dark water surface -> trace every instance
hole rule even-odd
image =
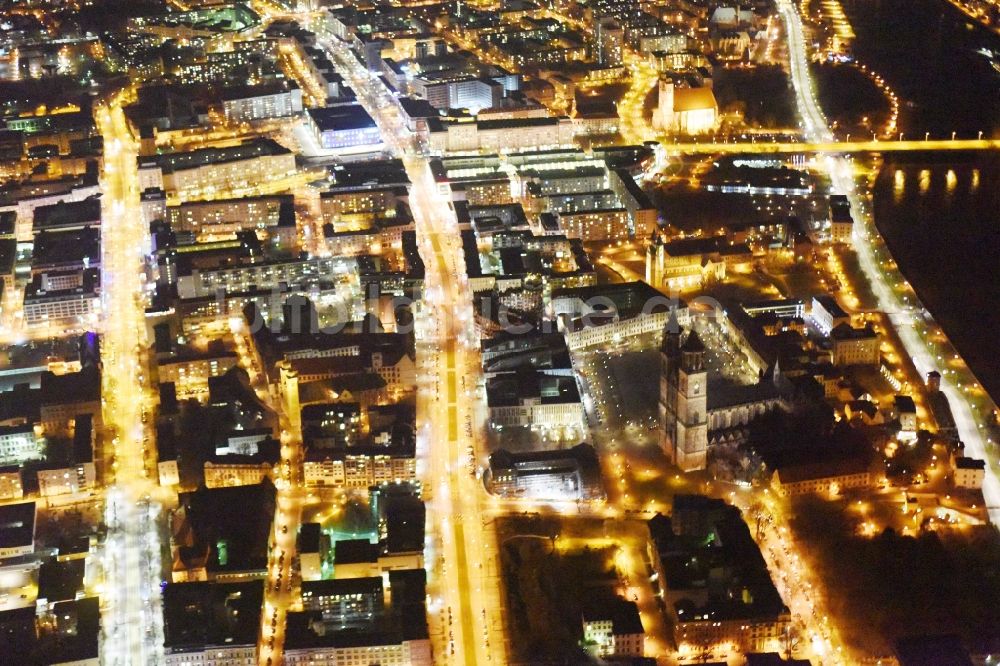
[[[875,220],[899,266],[967,362],[996,401],[1000,401],[1000,154],[898,154],[887,158],[876,182],[874,204]]]
[[[874,218],[904,274],[995,400],[1000,402],[1000,154],[961,154],[937,153],[888,154],[875,187]],[[915,139],[927,132],[936,137],[959,136],[1000,136],[1000,74],[981,51],[993,52],[1000,63],[1000,38],[974,25],[944,0],[842,0],[857,37],[854,50],[858,60],[878,70],[903,101],[900,129]]]
[[[933,136],[946,137],[956,130],[959,136],[1000,135],[1000,72],[993,68],[988,57],[978,51],[985,49],[994,53],[1000,63],[1000,37],[973,24],[944,0],[841,0],[857,36],[854,51],[859,61],[875,68],[907,103],[901,108],[900,128],[912,137],[922,136],[928,130]]]

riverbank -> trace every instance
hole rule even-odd
[[[842,4],[857,36],[853,48],[858,61],[876,70],[904,101],[900,121],[900,131],[921,137],[926,131],[937,137],[947,137],[954,131],[960,136],[976,136],[980,130],[987,136],[996,136],[1000,131],[1000,75],[979,50],[984,48],[1000,51],[1000,38],[971,21],[945,0],[851,0]]]
[[[874,219],[900,269],[972,371],[996,402],[1000,402],[1000,356],[997,352],[997,333],[1000,329],[1000,283],[996,273],[1000,248],[1000,231],[997,226],[1000,207],[1000,155],[992,153],[942,155],[929,154],[887,155],[874,185],[873,200]],[[942,369],[948,366],[948,359],[941,359]]]

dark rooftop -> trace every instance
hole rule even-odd
[[[297,548],[298,553],[315,553],[319,551],[320,545],[320,523],[310,522],[304,523],[300,526],[298,537]]]
[[[235,583],[192,582],[167,584],[163,591],[164,643],[168,653],[215,646],[255,645],[259,631],[263,598],[263,580]]]
[[[371,562],[375,562],[378,558],[378,544],[370,542],[368,539],[353,539],[349,540],[339,540],[334,543],[334,567],[338,564],[351,564]]]
[[[275,505],[275,487],[266,479],[262,484],[223,488],[200,488],[196,491],[179,494],[179,503],[185,510],[191,528],[190,553],[209,553],[205,567],[210,571],[239,571],[263,569],[266,565],[268,550],[268,541]]]
[[[139,167],[159,166],[164,173],[195,168],[210,164],[216,164],[249,159],[262,156],[287,155],[290,151],[271,139],[265,137],[245,141],[235,146],[220,148],[212,147],[183,152],[171,152],[139,158]]]
[[[583,608],[583,617],[585,621],[612,620],[612,633],[616,635],[639,634],[644,633],[637,604],[633,602],[618,598],[610,600],[594,600]]]
[[[101,201],[99,197],[90,197],[81,201],[64,201],[49,205],[36,207],[34,211],[33,228],[36,232],[45,229],[56,229],[80,225],[88,225],[99,224],[101,219]]]
[[[372,128],[376,127],[376,123],[360,104],[353,104],[320,108],[308,108],[308,114],[320,132]]]
[[[317,597],[322,596],[349,595],[364,595],[368,594],[377,595],[381,598],[383,594],[383,580],[381,576],[304,581],[301,585],[303,596]]]
[[[28,546],[33,543],[34,535],[36,508],[36,503],[32,502],[0,505],[0,548],[4,549]]]
[[[38,597],[52,602],[72,600],[76,598],[77,592],[83,589],[86,560],[81,558],[62,561],[55,559],[49,559],[43,562],[39,568],[38,591]]]
[[[85,227],[78,230],[56,231],[43,231],[37,234],[34,243],[32,254],[32,268],[55,267],[66,265],[77,265],[85,262],[92,266],[100,265],[100,235],[96,227]]]

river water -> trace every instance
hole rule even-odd
[[[1000,154],[943,153],[887,153],[874,190],[874,218],[899,266],[995,401],[1000,402]],[[848,0],[843,4],[858,37],[854,48],[859,60],[877,69],[906,104],[901,113],[901,130],[915,138],[929,131],[932,136],[947,137],[954,131],[960,136],[1000,136],[1000,74],[979,50],[992,50],[1000,63],[1000,38],[973,25],[943,0]]]
[[[981,51],[986,50],[996,54],[996,62],[1000,63],[1000,37],[973,24],[944,0],[843,0],[845,10],[857,35],[854,51],[859,61],[872,66],[881,73],[906,103],[901,110],[900,126],[911,138],[922,137],[928,130],[933,136],[948,137],[954,130],[959,136],[1000,135],[1000,74]]]
[[[972,369],[996,401],[1000,398],[1000,154],[960,155],[950,154],[896,155],[887,156],[876,183],[874,203],[875,219],[901,269]]]

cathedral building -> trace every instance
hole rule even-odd
[[[752,420],[776,408],[786,408],[786,401],[779,387],[781,376],[777,368],[755,385],[741,385],[719,378],[710,379],[706,361],[706,347],[693,329],[685,337],[675,318],[671,318],[664,331],[660,352],[660,380],[659,403],[660,445],[671,462],[685,472],[706,469],[709,451],[740,443],[746,427]]]

